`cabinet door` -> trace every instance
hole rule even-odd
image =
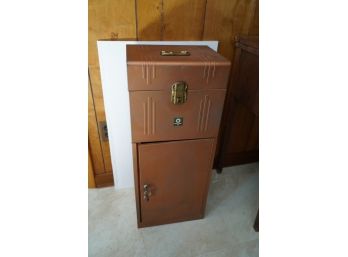
[[[220,171],[223,167],[258,161],[259,157],[259,66],[258,49],[253,47],[259,43],[255,41],[248,41],[248,45],[239,44],[236,50],[235,61],[233,66],[233,70],[226,98],[226,103],[224,107],[224,115],[221,128],[219,153],[217,157],[217,165]]]
[[[139,177],[140,217],[140,226],[148,226],[181,221],[202,218],[204,214],[207,193],[210,180],[212,165],[212,161],[215,148],[215,139],[201,139],[199,140],[191,140],[141,144],[138,145]],[[148,199],[144,198],[145,184],[148,188]]]

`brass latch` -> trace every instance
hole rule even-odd
[[[179,51],[166,51],[162,50],[160,53],[161,56],[190,56],[190,52],[185,50]]]
[[[181,82],[176,82],[172,85],[171,96],[171,102],[174,104],[181,104],[186,102],[187,100],[187,90],[188,86],[187,85],[184,81],[179,81]]]

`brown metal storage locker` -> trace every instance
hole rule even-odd
[[[128,45],[127,52],[128,85],[130,100],[135,186],[138,221],[138,227],[143,227],[195,219],[203,218],[219,128],[230,68],[230,62],[206,46],[162,46]]]

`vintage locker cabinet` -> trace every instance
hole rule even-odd
[[[230,62],[206,46],[167,46],[127,45],[127,67],[130,102],[134,168],[134,173],[138,227],[143,227],[195,219],[203,218],[206,202],[216,144],[230,70]]]

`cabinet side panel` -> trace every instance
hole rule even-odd
[[[138,155],[137,144],[135,143],[132,144],[133,160],[134,183],[135,193],[136,206],[137,214],[137,222],[139,228],[141,221],[141,212],[139,200],[139,181],[138,162]]]

